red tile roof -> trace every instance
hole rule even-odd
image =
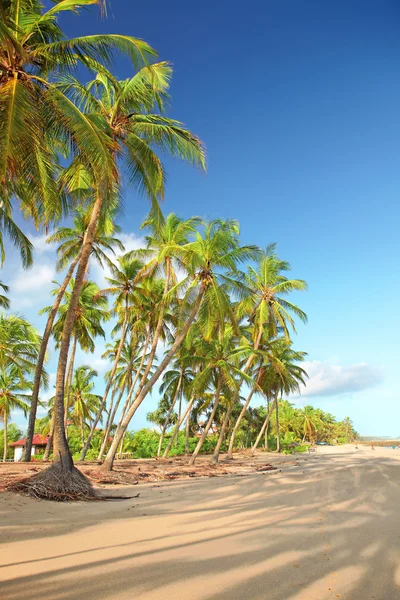
[[[43,436],[39,434],[34,434],[33,438],[32,445],[37,446],[47,446],[48,436]],[[26,438],[23,438],[23,439],[13,442],[9,444],[10,447],[23,446],[25,446],[26,442]]]

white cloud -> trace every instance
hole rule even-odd
[[[108,255],[111,261],[116,262],[116,259],[128,252],[145,247],[145,241],[143,237],[139,237],[132,233],[119,232],[118,237],[124,246],[124,250],[115,249],[115,255]],[[96,261],[91,261],[90,268],[90,275],[93,281],[101,288],[107,287],[107,283],[106,278],[111,276],[110,270],[105,264],[103,269]]]
[[[340,365],[319,361],[305,361],[302,366],[308,374],[309,378],[306,383],[306,387],[302,389],[302,396],[332,396],[365,390],[383,382],[383,376],[382,369],[366,363],[362,363],[347,365]]]
[[[54,265],[50,263],[43,262],[32,265],[34,266],[28,270],[18,269],[17,273],[9,282],[12,307],[13,310],[29,307],[41,302],[45,298],[49,298],[52,286],[52,282],[56,277],[56,273]]]
[[[48,236],[44,234],[42,235],[32,235],[30,236],[30,240],[34,247],[36,255],[41,254],[47,252],[53,252],[54,250],[54,244],[50,244],[46,243]]]

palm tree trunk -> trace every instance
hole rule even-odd
[[[4,444],[3,453],[3,462],[6,462],[7,458],[8,446],[7,432],[8,426],[8,418],[7,411],[5,410],[3,415],[4,419],[4,429],[3,440]]]
[[[105,429],[103,435],[102,441],[99,453],[97,460],[101,460],[105,451],[110,431],[114,421],[116,413],[118,409],[119,405],[124,393],[125,387],[126,386],[122,386],[119,396],[108,417]]]
[[[131,403],[132,396],[134,392],[136,384],[140,375],[141,371],[143,367],[146,356],[147,349],[149,344],[151,334],[150,327],[147,331],[145,343],[143,349],[142,355],[139,366],[137,370],[134,378],[129,389],[121,415],[121,417],[118,424],[116,433],[118,432],[125,417],[127,411]]]
[[[157,457],[159,457],[161,453],[162,446],[165,436],[169,423],[171,415],[177,400],[178,395],[180,390],[182,379],[182,371],[181,373],[174,396],[174,397],[165,419],[160,437],[157,453]],[[179,423],[179,418],[178,421]]]
[[[45,462],[49,460],[50,452],[51,452],[54,434],[54,424],[55,420],[54,411],[53,413],[50,428],[49,436],[43,457],[43,462]]]
[[[74,287],[72,291],[69,306],[66,315],[62,335],[56,379],[56,390],[54,412],[55,410],[54,443],[54,452],[53,461],[56,463],[61,463],[62,469],[72,471],[73,467],[73,462],[65,434],[64,425],[64,405],[65,377],[71,336],[75,319],[75,312],[79,302],[79,298],[92,248],[97,224],[102,206],[102,196],[98,193],[93,207],[82,247],[82,251],[75,279]]]
[[[242,419],[246,413],[251,400],[257,388],[257,384],[255,383],[244,405],[243,406],[238,418],[236,422],[230,438],[229,446],[228,451],[227,458],[230,459],[233,457],[233,448],[235,440],[236,435],[240,425]]]
[[[213,455],[212,460],[214,463],[218,463],[219,459],[220,450],[224,439],[227,427],[233,408],[233,401],[228,408],[225,415],[222,425],[219,437]]]
[[[202,447],[207,436],[208,432],[212,425],[219,402],[222,383],[222,378],[220,373],[218,379],[217,387],[215,395],[214,405],[211,414],[204,430],[192,455],[189,461],[188,465],[193,465]]]
[[[187,416],[185,431],[185,455],[186,457],[189,453],[189,446],[190,430],[191,410],[192,406],[191,406]]]
[[[94,420],[85,445],[82,450],[80,457],[80,460],[84,460],[96,428],[106,405],[108,394],[112,384],[118,365],[123,348],[126,336],[128,319],[128,295],[126,298],[126,313],[121,333],[121,337],[112,369],[105,389],[100,407]]]
[[[138,407],[140,406],[144,399],[170,363],[172,359],[184,340],[198,312],[205,290],[205,285],[202,284],[195,302],[194,303],[192,309],[186,322],[180,333],[176,338],[170,349],[150,379],[137,393],[134,401],[127,412],[123,420],[120,424],[119,430],[117,431],[102,468],[107,471],[112,470],[114,460],[118,445]]]
[[[176,425],[176,426],[165,450],[163,454],[163,458],[166,458],[168,454],[172,447],[174,441],[178,434],[180,427],[184,421],[187,416],[188,421],[189,423],[190,417],[190,413],[194,400],[194,394],[192,394],[192,396],[183,415]],[[186,453],[186,448],[185,451]]]
[[[84,429],[83,418],[81,415],[80,420],[81,437],[81,440],[83,446],[84,444]]]
[[[149,359],[138,387],[136,394],[140,394],[141,391],[146,384],[146,380],[153,364],[158,345],[159,339],[161,332],[163,323],[164,313],[164,307],[165,301],[169,288],[170,279],[171,273],[171,265],[170,258],[166,258],[166,275],[162,299],[160,305],[160,310],[156,327],[154,333],[152,344],[150,351]]]
[[[254,455],[263,435],[268,425],[273,408],[274,405],[272,405],[272,409],[268,410],[266,418],[260,431],[254,444],[251,449],[251,453],[250,451],[251,456],[255,456]]]
[[[269,421],[268,423],[265,430],[266,442],[266,450],[268,450],[268,441],[269,425]],[[270,409],[270,399],[271,398],[267,397],[267,413],[269,413]]]
[[[233,458],[233,448],[236,435],[240,425],[242,419],[246,412],[252,396],[256,387],[255,385],[249,398],[239,415],[232,433],[231,436],[227,456],[228,460]],[[253,347],[254,350],[258,350],[261,341],[263,330],[260,326],[256,340]],[[248,359],[242,371],[246,374],[248,373],[255,357],[253,354]],[[241,384],[239,386],[236,397],[234,401],[235,402],[239,399]],[[258,382],[261,375],[261,368],[260,373],[257,382]]]
[[[275,401],[276,421],[276,429],[277,447],[277,451],[279,454],[281,450],[280,437],[279,418],[279,407],[278,400],[277,396]]]
[[[77,344],[77,339],[75,335],[69,361],[69,365],[67,371],[66,387],[67,395],[67,401],[65,402],[64,419],[64,425],[66,438],[68,438],[67,422],[68,418],[68,411],[70,407],[70,395],[72,383],[74,364],[76,352]]]
[[[81,250],[72,263],[60,288],[54,303],[48,317],[43,335],[34,376],[29,418],[26,440],[26,444],[23,458],[23,462],[30,462],[31,458],[31,451],[34,432],[39,394],[44,363],[45,361],[48,343],[51,334],[54,321],[65,292],[72,277],[74,271],[81,257]]]

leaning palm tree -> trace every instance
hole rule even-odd
[[[95,338],[99,336],[105,338],[105,332],[103,328],[104,322],[108,321],[110,317],[107,299],[99,294],[100,290],[96,284],[90,281],[86,281],[83,286],[80,293],[78,306],[76,308],[72,334],[73,341],[66,371],[66,398],[63,415],[63,424],[65,425],[70,404],[70,391],[74,368],[75,357],[78,344],[84,352],[95,352]],[[72,278],[69,285],[70,290],[65,291],[63,300],[59,307],[57,319],[54,324],[52,330],[53,335],[56,341],[56,348],[60,347],[65,320],[67,316],[74,287],[74,281]],[[55,412],[54,410],[51,431],[51,439],[53,439],[55,428]],[[42,309],[40,312],[46,314],[52,311],[52,305]],[[58,292],[58,287],[53,292],[55,296]]]
[[[43,335],[42,342],[35,371],[27,432],[25,449],[23,461],[29,462],[31,458],[31,450],[40,388],[41,374],[53,325],[60,305],[80,258],[89,216],[88,210],[77,209],[71,227],[61,227],[47,239],[47,243],[62,242],[57,250],[58,255],[57,270],[61,270],[70,265],[62,283],[58,288],[54,302],[51,308],[46,311],[48,316]],[[100,266],[112,264],[107,252],[111,255],[115,254],[115,248],[123,251],[124,247],[121,242],[112,235],[120,230],[113,222],[111,215],[107,214],[98,224],[94,235],[91,256]]]
[[[162,194],[164,185],[164,172],[156,155],[154,148],[182,158],[204,167],[204,149],[199,139],[191,134],[177,122],[155,115],[150,112],[156,105],[160,105],[160,98],[167,90],[169,81],[164,77],[158,76],[156,69],[147,68],[137,80],[122,84],[112,81],[115,91],[122,90],[121,94],[117,93],[118,103],[110,110],[105,111],[101,102],[96,104],[91,102],[86,107],[99,127],[101,123],[110,134],[110,139],[114,147],[111,154],[114,161],[114,166],[118,166],[117,155],[125,156],[131,177],[135,184],[141,184],[146,192],[154,199]],[[60,460],[71,471],[73,465],[61,421],[64,408],[64,391],[66,364],[73,325],[74,313],[89,258],[96,223],[110,198],[111,189],[107,180],[101,180],[95,191],[95,199],[76,276],[76,283],[64,329],[56,380],[56,434],[55,439]],[[144,85],[135,85],[140,81],[145,81]],[[109,173],[117,175],[116,168]],[[111,185],[113,193],[115,198],[115,189]]]
[[[7,458],[7,430],[9,417],[12,410],[18,409],[23,411],[26,416],[28,410],[29,394],[24,393],[31,389],[31,383],[26,380],[19,367],[11,363],[8,367],[0,369],[0,418],[3,422],[4,426],[4,440],[3,463]]]

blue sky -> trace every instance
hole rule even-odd
[[[309,325],[299,327],[295,346],[308,352],[310,383],[297,403],[311,403],[342,417],[349,415],[362,435],[400,435],[400,405],[397,381],[399,329],[398,300],[400,289],[398,274],[399,238],[400,131],[399,24],[400,6],[396,1],[327,2],[286,0],[280,2],[249,0],[245,5],[224,0],[196,2],[155,0],[143,5],[129,0],[113,0],[107,19],[101,19],[95,9],[80,16],[61,19],[69,36],[98,32],[119,32],[143,38],[159,51],[160,58],[170,60],[174,66],[170,115],[182,120],[207,143],[208,171],[206,175],[176,161],[167,160],[168,182],[165,210],[188,216],[236,218],[240,221],[243,241],[264,245],[277,241],[280,256],[292,263],[293,275],[307,280],[310,291],[295,298],[309,316]],[[24,274],[14,253],[10,250],[2,278],[13,287],[14,308],[39,324],[35,312],[46,303],[54,272],[54,252],[43,251],[43,239],[37,236],[38,254],[35,268]],[[138,245],[139,225],[149,206],[130,189],[126,195],[122,224],[128,245]],[[118,61],[115,75],[126,78],[132,73],[126,61]],[[157,399],[156,394],[131,426],[138,428]],[[83,359],[100,367],[101,343],[95,356]],[[102,277],[93,267],[93,277]]]

